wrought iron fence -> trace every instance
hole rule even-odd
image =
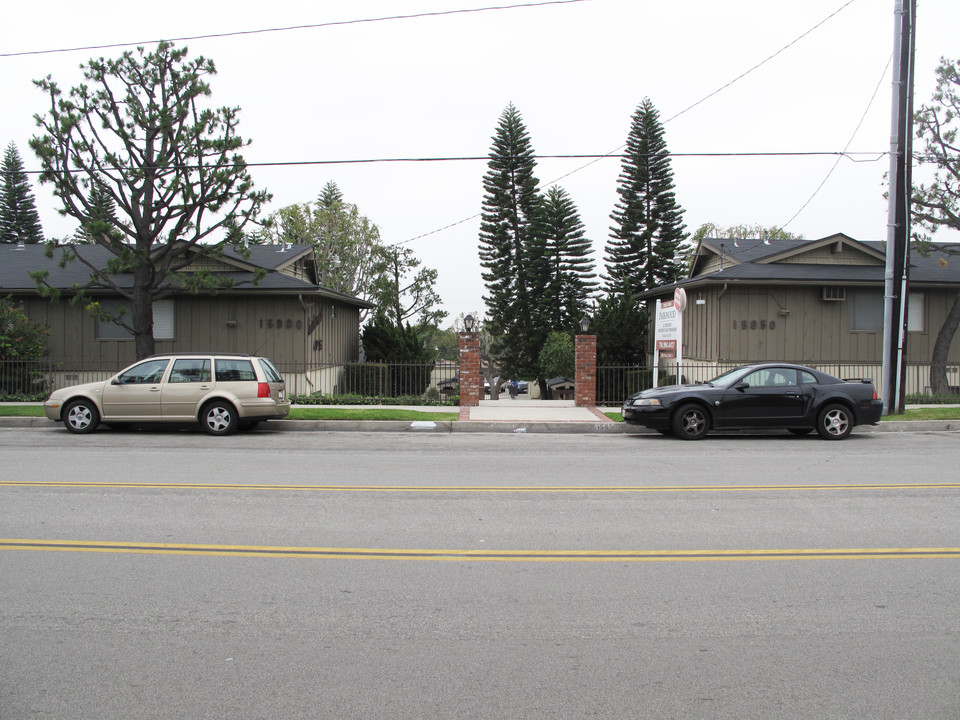
[[[394,363],[353,363],[331,364],[275,363],[285,380],[289,395],[302,402],[349,404],[457,404],[459,400],[459,367],[456,363],[439,362],[424,364]]]
[[[334,402],[344,404],[450,404],[459,403],[459,367],[456,363],[440,362],[428,364],[358,363],[332,364],[275,363],[285,381],[289,395],[308,402]],[[123,368],[100,361],[69,361],[55,363],[46,360],[0,360],[0,401],[42,401],[56,388],[106,380]]]
[[[0,401],[11,402],[30,402],[44,400],[53,388],[52,383],[52,363],[48,360],[8,359],[0,361]]]
[[[450,361],[432,364],[358,363],[332,364],[275,363],[286,381],[288,394],[302,402],[346,404],[459,404],[459,365]],[[122,368],[103,362],[79,361],[55,362],[43,360],[0,360],[0,401],[43,401],[52,390],[69,385],[106,380]],[[632,393],[652,387],[653,367],[637,365],[622,366],[605,365],[597,367],[597,405],[617,406]],[[881,367],[879,363],[800,362],[840,378],[869,378],[879,385]],[[689,383],[703,382],[745,363],[682,363],[679,381]],[[926,363],[909,363],[905,370],[905,394],[909,396],[931,396],[930,365]],[[960,363],[947,366],[947,376],[951,394],[960,395]],[[659,367],[658,386],[677,383],[677,366]]]
[[[653,368],[648,366],[597,366],[597,405],[619,405],[626,397],[653,386]],[[796,362],[843,379],[870,379],[879,386],[881,378],[881,363],[816,362]],[[694,384],[704,382],[727,371],[749,363],[682,363],[679,382]],[[906,365],[904,386],[906,396],[931,396],[930,365],[925,363],[911,363]],[[659,367],[658,386],[677,384],[678,369],[676,365]],[[960,365],[954,364],[947,367],[948,382],[952,394],[960,395]]]

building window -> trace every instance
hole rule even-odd
[[[883,300],[882,291],[856,290],[848,294],[850,309],[850,330],[856,332],[881,332],[883,328]]]
[[[154,339],[159,340],[174,340],[174,300],[161,300],[153,303]],[[96,331],[96,338],[102,340],[133,340],[133,335],[121,326],[109,320],[97,320]],[[124,299],[103,299],[98,302],[103,310],[115,316],[120,314],[121,308],[128,308],[123,318],[127,319],[130,302]]]
[[[924,307],[924,294],[911,292],[908,296],[908,324],[907,328],[908,332],[923,332],[925,328]]]

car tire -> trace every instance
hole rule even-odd
[[[817,432],[823,438],[829,440],[841,440],[845,438],[851,433],[853,426],[853,418],[849,408],[841,404],[829,404],[820,410],[817,417]]]
[[[220,400],[214,400],[203,406],[200,414],[201,422],[205,431],[209,434],[218,436],[229,435],[235,432],[238,426],[237,412],[231,403]]]
[[[703,406],[693,403],[688,403],[680,407],[673,416],[672,426],[675,435],[685,440],[698,440],[703,438],[709,430],[710,424],[710,416]]]
[[[62,410],[62,420],[67,430],[76,434],[84,434],[94,432],[101,421],[97,408],[93,402],[81,399],[70,402]]]

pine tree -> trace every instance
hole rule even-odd
[[[43,231],[32,191],[19,153],[15,144],[11,142],[7,147],[0,170],[2,177],[0,184],[0,242],[11,243],[39,243],[44,241]]]
[[[645,98],[634,113],[618,182],[619,201],[611,215],[614,225],[606,247],[607,289],[614,294],[632,294],[680,280],[683,270],[679,257],[685,237],[681,208],[675,200],[672,169],[659,115],[649,98]]]
[[[551,331],[576,332],[579,321],[587,310],[590,297],[594,295],[598,288],[590,240],[584,236],[584,227],[575,204],[564,189],[555,186],[550,188],[542,199],[537,214],[535,235],[545,239],[545,252],[542,264],[543,280],[536,284],[542,288],[540,306],[542,319],[548,323]]]
[[[101,184],[94,182],[90,188],[89,199],[89,206],[87,217],[75,235],[76,241],[84,243],[108,242],[112,241],[119,242],[123,240],[117,228],[116,202],[110,193],[103,188]]]
[[[335,181],[329,180],[322,190],[320,195],[317,201],[320,206],[330,209],[335,204],[343,204],[343,195]]]
[[[536,163],[529,136],[518,110],[510,103],[501,115],[492,143],[487,170],[482,183],[485,191],[479,237],[479,256],[487,292],[484,297],[488,329],[496,340],[493,348],[502,372],[509,376],[538,377],[538,356],[548,329],[535,315],[538,305],[534,277],[543,270],[536,267],[543,257],[544,243],[534,232],[534,218],[539,205],[538,180],[535,175]]]

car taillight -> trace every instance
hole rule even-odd
[[[270,398],[270,387],[268,383],[258,383],[258,398]]]
[[[875,389],[873,393],[873,398],[874,400],[878,399],[878,395]]]

